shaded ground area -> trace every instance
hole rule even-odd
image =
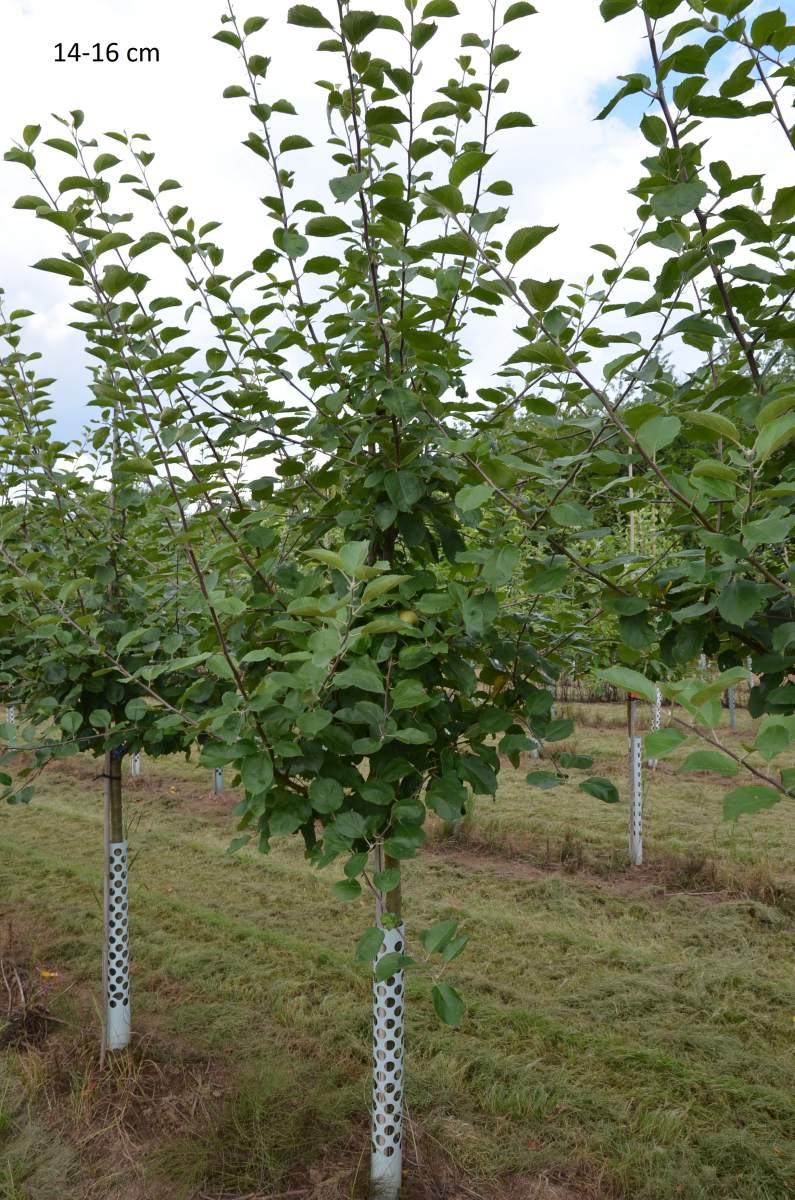
[[[455,916],[474,936],[448,976],[467,998],[467,1017],[457,1033],[440,1028],[431,1008],[429,978],[418,974],[409,983],[407,1200],[782,1200],[795,1189],[795,928],[795,830],[786,803],[733,829],[719,819],[726,782],[678,772],[682,751],[657,767],[648,794],[645,867],[637,873],[626,868],[626,805],[607,806],[569,786],[546,793],[527,788],[523,771],[506,770],[497,804],[481,801],[452,839],[436,828],[433,843],[405,871],[410,938],[434,919]],[[369,1049],[368,973],[352,961],[353,942],[372,917],[366,904],[342,905],[327,889],[339,872],[312,873],[297,848],[283,842],[265,859],[247,851],[228,857],[235,793],[211,796],[211,775],[179,760],[144,764],[144,778],[128,786],[136,1042],[130,1054],[99,1062],[99,950],[101,939],[101,793],[96,760],[76,759],[47,774],[33,806],[0,812],[0,955],[20,972],[26,993],[47,1012],[43,1036],[8,1045],[0,1058],[0,1196],[15,1200],[183,1200],[282,1197],[340,1200],[365,1194]],[[583,708],[572,750],[597,756],[595,771],[621,781],[626,744],[620,705]],[[0,981],[0,1038],[11,1016]],[[744,713],[743,727],[730,744],[753,741]]]

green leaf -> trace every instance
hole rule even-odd
[[[254,15],[246,19],[243,25],[243,33],[247,36],[258,31],[264,27],[268,20],[261,16]]]
[[[795,523],[795,515],[788,517],[770,517],[760,520],[751,522],[744,527],[743,538],[745,545],[752,549],[764,544],[778,545],[786,542]]]
[[[234,854],[251,841],[251,835],[247,834],[232,839],[226,849],[225,853],[228,855]]]
[[[755,740],[753,748],[757,752],[768,762],[789,748],[792,738],[791,728],[781,722],[773,720],[766,722],[764,726],[759,732]]]
[[[404,470],[389,471],[385,477],[384,484],[388,496],[397,509],[402,512],[411,512],[424,493],[424,486],[421,478],[412,471]]]
[[[93,166],[94,172],[98,174],[118,164],[121,160],[113,154],[107,153],[101,153],[95,160]],[[128,238],[129,242],[133,239]]]
[[[774,34],[785,29],[787,25],[787,15],[780,9],[768,9],[755,18],[751,26],[751,39],[755,46],[763,47]]]
[[[557,786],[564,782],[563,777],[554,772],[542,771],[536,771],[526,774],[526,782],[531,786],[544,791]]]
[[[637,441],[647,453],[652,456],[660,449],[669,444],[677,437],[681,429],[681,422],[676,416],[657,416],[648,420],[641,425],[636,435]]]
[[[374,872],[373,877],[373,883],[376,889],[386,894],[400,885],[401,879],[401,872],[399,868],[392,867],[381,871]]]
[[[590,777],[578,784],[579,789],[601,800],[606,803],[618,803],[620,799],[617,789],[611,781],[602,777]]]
[[[681,414],[683,420],[688,423],[715,433],[720,437],[726,437],[738,444],[741,444],[741,438],[738,429],[730,419],[718,413],[710,412],[689,411]]]
[[[362,597],[362,602],[367,602],[377,598],[393,590],[412,577],[408,575],[398,575],[388,574],[379,577],[369,582],[365,588]]]
[[[430,734],[417,728],[411,727],[407,727],[399,730],[392,735],[394,739],[403,743],[416,745],[427,744],[432,741]]]
[[[772,220],[778,223],[788,221],[795,217],[795,186],[791,186],[779,189],[776,193],[771,212]]]
[[[545,741],[552,742],[564,740],[573,734],[575,726],[573,720],[569,718],[562,718],[550,722],[546,727],[543,733],[543,737]]]
[[[352,666],[334,675],[333,682],[337,688],[352,687],[375,694],[383,694],[384,684],[381,675],[371,668],[362,666]]]
[[[414,679],[401,679],[392,690],[390,696],[392,708],[396,710],[412,709],[428,701],[428,695],[420,682]]]
[[[647,734],[644,740],[644,747],[647,757],[654,759],[660,759],[674,751],[687,740],[687,735],[676,729],[666,728]]]
[[[206,661],[207,670],[219,678],[234,682],[234,676],[231,668],[226,658],[223,654],[217,653],[210,656]]]
[[[556,231],[558,227],[531,226],[520,229],[511,236],[506,247],[506,257],[511,264],[515,264],[547,237]]]
[[[468,257],[474,256],[477,248],[473,238],[464,232],[458,232],[452,234],[441,236],[424,243],[421,248],[426,254],[437,253]]]
[[[62,714],[58,721],[59,725],[67,735],[74,735],[79,730],[82,724],[82,715],[73,709]]]
[[[736,762],[719,751],[699,750],[689,754],[679,768],[681,772],[700,771],[707,771],[731,777],[738,773],[739,767]]]
[[[458,925],[457,920],[441,920],[420,933],[420,941],[428,954],[432,954],[440,951],[444,948],[454,935]]]
[[[311,236],[320,237],[327,237],[334,236],[350,231],[350,226],[339,217],[331,215],[312,218],[306,223],[306,233]]]
[[[444,185],[432,189],[425,193],[423,198],[431,206],[446,213],[456,214],[462,211],[464,207],[464,201],[460,190],[456,187],[449,185]],[[456,285],[458,280],[456,277]]]
[[[370,926],[361,936],[358,940],[355,953],[355,961],[361,963],[371,962],[377,955],[383,943],[383,932],[378,926]]]
[[[435,17],[450,17],[458,15],[458,10],[453,0],[430,0],[423,9],[422,16],[422,21]]]
[[[247,791],[255,795],[270,790],[274,776],[272,761],[268,753],[264,750],[243,759],[240,767],[241,780]]]
[[[763,462],[795,436],[795,413],[788,413],[765,425],[758,435],[753,448],[754,456],[759,462]]]
[[[503,114],[496,123],[495,130],[498,131],[516,128],[529,128],[534,127],[534,123],[527,113],[517,111],[514,111]]]
[[[530,594],[544,594],[559,590],[566,581],[569,575],[569,568],[565,566],[554,566],[533,571],[526,581],[526,588]]]
[[[28,147],[34,143],[41,131],[41,125],[31,125],[24,126],[23,133],[23,140]]]
[[[590,769],[593,765],[593,757],[588,755],[581,755],[569,753],[562,753],[559,759],[559,765],[566,769],[572,769],[583,770]]]
[[[395,951],[384,955],[378,960],[374,975],[376,982],[384,982],[400,971],[414,964],[415,960],[411,956]]]
[[[606,22],[610,21],[621,15],[623,15],[637,7],[636,0],[601,0],[599,7],[601,15]]]
[[[45,140],[44,144],[52,148],[54,148],[76,159],[78,155],[77,149],[73,143],[65,139],[57,138],[54,138]]]
[[[97,257],[107,251],[122,247],[131,243],[133,239],[127,234],[119,231],[106,234],[95,244],[94,251]]]
[[[687,181],[663,188],[653,193],[650,197],[650,203],[655,216],[660,219],[681,217],[697,208],[708,192],[708,186],[699,180]]]
[[[374,12],[349,9],[342,18],[342,30],[345,37],[351,45],[358,45],[372,32],[379,27],[381,18]]]
[[[411,40],[412,46],[416,49],[421,49],[437,32],[438,26],[432,22],[422,22],[414,26]]]
[[[456,159],[449,171],[449,183],[457,187],[469,176],[481,170],[493,155],[479,150],[471,150],[463,153]]]
[[[520,290],[524,293],[532,307],[539,311],[545,311],[557,300],[563,284],[563,280],[551,280],[544,282],[526,278],[520,285]]]
[[[362,894],[362,888],[358,881],[354,879],[345,879],[335,882],[332,886],[331,890],[338,899],[346,903],[352,902],[360,898]]]
[[[503,24],[509,23],[515,20],[536,14],[537,10],[526,0],[517,0],[517,2],[511,3],[505,11],[503,18]]]
[[[718,597],[717,606],[719,613],[729,624],[741,627],[756,613],[763,603],[763,595],[760,586],[750,580],[742,579],[737,579],[725,587]]]
[[[457,990],[448,984],[441,983],[434,986],[432,990],[432,997],[435,1010],[440,1019],[449,1026],[458,1028],[465,1013],[465,1004],[463,998]]]
[[[111,713],[104,709],[95,709],[90,712],[88,719],[90,724],[96,728],[108,728],[112,720]]]
[[[289,24],[310,28],[332,28],[331,24],[316,7],[300,4],[290,7],[287,18]]]
[[[274,232],[274,243],[291,259],[297,258],[307,253],[309,246],[308,239],[296,231],[277,228]]]
[[[752,814],[772,807],[782,799],[782,795],[773,789],[762,784],[752,784],[739,787],[726,794],[723,805],[723,814],[724,820],[737,821],[740,816],[746,814]]]
[[[489,553],[483,563],[481,570],[481,578],[492,588],[499,588],[508,584],[516,571],[519,562],[520,552],[518,548],[513,546],[500,546]]]
[[[512,61],[519,57],[520,51],[510,45],[504,44],[494,46],[491,55],[491,60],[494,66],[500,66]]]
[[[552,505],[549,511],[551,517],[555,524],[565,528],[586,527],[594,525],[592,515],[586,507],[573,500]]]
[[[594,671],[598,678],[630,693],[637,693],[652,702],[656,702],[656,685],[648,681],[642,674],[628,667],[617,666],[607,669]]]
[[[76,280],[82,280],[83,276],[81,268],[76,264],[72,263],[60,258],[45,258],[33,264],[35,269],[57,274]]]
[[[359,192],[367,180],[367,173],[363,171],[350,174],[330,180],[329,186],[334,198],[341,202],[346,202]]]
[[[279,153],[285,153],[301,149],[312,148],[313,143],[302,135],[294,134],[283,139],[280,144]]]
[[[666,139],[666,125],[662,118],[649,114],[645,114],[641,119],[640,126],[643,134],[649,142],[656,146],[664,146]]]
[[[368,109],[365,120],[368,128],[377,128],[380,126],[389,126],[405,122],[408,118],[401,110],[392,106],[382,105]]]
[[[463,934],[458,937],[452,939],[446,944],[441,953],[442,958],[445,963],[449,963],[461,954],[470,940],[470,934]]]
[[[297,719],[296,723],[301,732],[310,737],[313,737],[324,730],[332,721],[333,717],[331,713],[324,709],[315,709],[300,714]]]
[[[479,508],[488,500],[493,493],[492,487],[488,484],[465,485],[456,493],[455,500],[457,507],[463,511],[470,511]]]
[[[35,168],[36,162],[34,155],[28,150],[22,150],[15,147],[4,153],[4,161],[14,162],[25,166],[32,170]]]
[[[344,792],[340,782],[326,777],[316,777],[310,784],[308,794],[313,810],[322,814],[326,814],[337,811],[341,808],[344,800]]]
[[[303,269],[305,273],[322,275],[335,273],[340,267],[340,260],[335,257],[320,255],[306,260],[303,265]]]

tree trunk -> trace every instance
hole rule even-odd
[[[401,1188],[402,1164],[402,1125],[404,1074],[404,1027],[405,993],[404,971],[400,970],[383,982],[373,981],[373,1074],[370,1200],[398,1200]],[[374,962],[374,970],[385,954],[404,951],[401,885],[387,893],[379,893],[376,902],[376,921],[383,931],[383,942]],[[375,848],[375,871],[399,867],[399,862],[384,855],[383,845],[380,841]],[[394,928],[385,927],[384,918],[387,913],[390,918],[389,924],[394,923]]]
[[[129,1044],[131,1028],[128,909],[128,881],[127,844],[124,839],[121,776],[122,749],[115,748],[105,753],[105,936],[103,959],[103,987],[105,999],[106,1047],[109,1051],[122,1049]]]
[[[642,741],[637,732],[637,700],[631,697],[627,700],[628,722],[630,806],[629,823],[629,854],[631,866],[641,866],[643,859],[642,822]]]

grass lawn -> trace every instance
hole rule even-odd
[[[448,970],[469,1005],[460,1031],[446,1031],[433,1016],[428,977],[411,974],[408,989],[406,1197],[458,1200],[783,1200],[795,1194],[795,830],[787,802],[731,827],[721,822],[721,797],[732,781],[680,773],[681,749],[646,775],[645,867],[627,869],[624,711],[621,705],[578,706],[578,730],[570,748],[596,756],[595,771],[621,783],[623,803],[608,806],[570,786],[544,792],[528,788],[523,770],[505,769],[497,802],[481,800],[453,837],[436,828],[430,845],[406,867],[404,895],[409,934],[442,917],[457,917],[474,936],[466,953]],[[47,772],[33,805],[0,811],[0,950],[7,983],[0,978],[0,1040],[7,1004],[46,1005],[58,1023],[41,1021],[41,1044],[6,1048],[0,1060],[0,1198],[12,1200],[186,1200],[274,1196],[333,1200],[366,1195],[370,1020],[369,975],[352,961],[354,940],[371,919],[369,905],[336,902],[324,877],[308,868],[298,847],[284,841],[265,859],[248,850],[227,857],[235,795],[209,796],[211,774],[177,760],[143,762],[144,778],[128,785],[135,1046],[101,1065],[98,1059],[102,828],[101,766],[81,757]],[[722,731],[737,750],[753,739],[744,711],[737,735]]]

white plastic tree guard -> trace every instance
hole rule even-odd
[[[734,688],[730,687],[727,691],[727,700],[729,715],[729,721],[730,727],[733,731],[737,731],[736,697]]]
[[[223,767],[217,767],[214,769],[213,780],[213,791],[215,795],[223,793],[224,789],[224,784]]]
[[[128,864],[127,841],[108,843],[106,918],[106,941],[104,971],[104,979],[106,1006],[106,1043],[109,1050],[123,1049],[129,1044],[131,1032],[131,1008],[128,911]]]
[[[402,1174],[402,1132],[404,1065],[404,971],[400,970],[383,982],[373,981],[373,1078],[370,1200],[399,1200]],[[404,927],[401,923],[396,928],[383,930],[383,942],[374,962],[374,972],[379,961],[388,953],[404,951]]]
[[[141,756],[140,752],[133,752],[130,757],[130,772],[132,778],[140,778],[142,774]]]
[[[9,739],[9,745],[16,748],[16,716],[15,707],[12,705],[7,705],[5,712],[5,723],[11,727],[11,735]]]
[[[641,866],[643,861],[642,812],[643,805],[642,784],[642,740],[637,733],[637,700],[630,697],[628,701],[629,767],[630,805],[629,822],[629,853],[630,861],[633,866]]]
[[[662,706],[662,693],[660,687],[655,687],[655,701],[652,710],[650,733],[659,731],[661,726]],[[647,762],[648,768],[656,768],[658,759],[654,758],[650,758]]]

